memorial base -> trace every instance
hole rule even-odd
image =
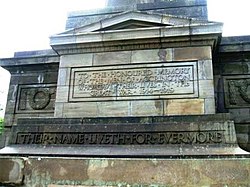
[[[234,124],[230,119],[228,114],[217,114],[215,115],[156,117],[134,117],[112,118],[28,118],[19,120],[17,126],[13,126],[8,146],[0,150],[0,184],[7,185],[18,185],[28,187],[69,187],[76,186],[80,187],[95,186],[208,186],[248,186],[250,182],[250,154],[239,148],[236,139]]]
[[[191,156],[224,155],[249,154],[239,148],[237,143],[234,125],[228,114],[216,114],[214,115],[173,116],[151,117],[133,117],[79,118],[27,118],[19,119],[17,125],[12,127],[12,132],[7,146],[0,150],[0,154],[4,155],[43,156],[61,156],[106,157],[154,157],[156,158],[170,156]]]
[[[103,158],[57,157],[12,157],[6,156],[0,158],[0,164],[2,169],[0,171],[0,181],[5,185],[11,184],[29,187],[71,187],[76,186],[80,187],[95,186],[171,186],[187,186],[191,187],[204,186],[248,186],[250,183],[250,158],[238,155],[233,157],[222,156],[202,158],[197,157],[153,159],[151,158],[138,159],[134,158]]]

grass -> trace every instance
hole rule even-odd
[[[0,118],[0,134],[2,134],[3,130],[4,126],[3,128],[4,119],[2,118]]]

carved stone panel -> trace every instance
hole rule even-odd
[[[16,113],[43,113],[52,112],[54,111],[54,107],[56,94],[56,84],[41,84],[37,85],[19,85],[18,89],[18,93],[16,109]]]
[[[226,108],[235,108],[250,107],[250,75],[245,75],[243,76],[230,76],[224,77],[224,84],[225,102]]]
[[[191,98],[198,97],[197,84],[197,62],[182,62],[177,63],[162,63],[142,65],[107,66],[105,67],[79,68],[71,68],[70,95],[69,101],[85,101],[108,100],[120,100],[143,99],[175,98],[181,98],[186,97]]]
[[[164,145],[187,144],[219,144],[223,142],[225,138],[223,132],[223,130],[219,131],[213,131],[212,130],[199,132],[195,131],[175,132],[154,132],[116,133],[111,132],[107,134],[101,133],[81,133],[83,132],[67,133],[69,134],[58,132],[48,133],[40,132],[32,133],[34,132],[22,133],[18,133],[16,139],[15,144],[40,144],[45,145],[49,144],[54,145],[89,145],[87,146],[94,145],[101,146],[110,145],[114,146],[115,145]]]

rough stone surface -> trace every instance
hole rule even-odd
[[[204,100],[202,99],[180,99],[176,100],[169,100],[165,101],[165,115],[196,115],[203,114],[205,113],[204,108]]]
[[[234,158],[186,159],[124,159],[120,158],[114,159],[108,159],[68,158],[29,157],[26,162],[24,173],[26,177],[24,179],[24,187],[32,187],[36,186],[45,187],[49,186],[54,187],[89,186],[135,186],[139,184],[145,186],[151,185],[160,186],[188,186],[192,187],[201,186],[248,186],[249,182],[250,165],[249,158],[242,159],[238,158]],[[8,167],[13,163],[11,162],[6,165]]]
[[[20,158],[0,158],[0,168],[1,166],[0,173],[0,186],[1,184],[1,183],[8,184],[14,184],[19,185],[23,183],[24,173],[24,160]]]
[[[198,47],[182,48],[178,48],[174,50],[173,55],[173,60],[177,61],[190,60],[201,60],[201,59],[205,60],[212,59],[211,48],[209,47],[203,46],[205,47]]]
[[[6,139],[5,134],[1,133],[0,136],[0,149],[4,147],[5,147],[5,143]]]

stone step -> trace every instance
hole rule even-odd
[[[8,146],[1,150],[0,154],[29,155],[50,155],[48,154],[61,155],[105,156],[152,157],[194,155],[225,155],[244,154],[245,152],[238,147],[235,131],[234,124],[230,119],[228,114],[216,114],[214,115],[182,116],[166,117],[127,117],[121,118],[117,117],[89,118],[27,118],[19,119],[17,126],[13,126]]]

